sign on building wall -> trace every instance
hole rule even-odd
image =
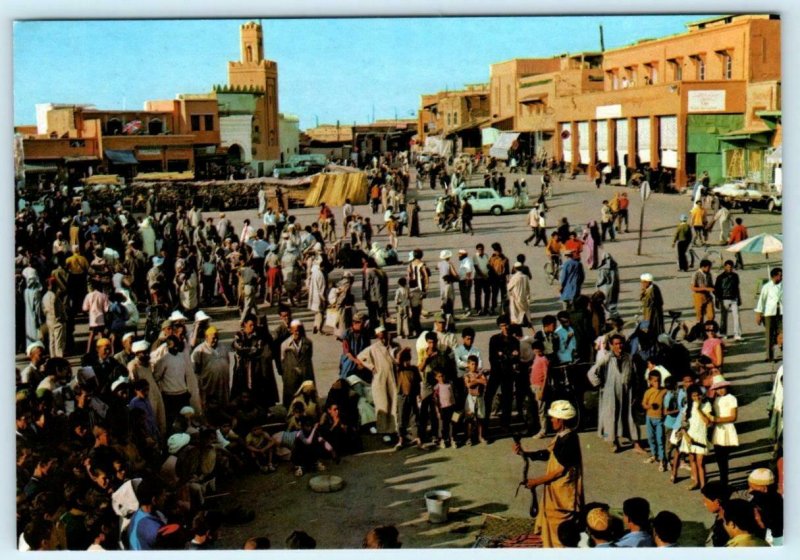
[[[607,119],[620,118],[622,115],[622,108],[621,104],[616,104],[612,105],[596,106],[596,119]]]
[[[726,94],[725,90],[696,90],[688,92],[688,112],[724,111],[726,108]]]
[[[137,148],[137,154],[141,156],[162,156],[162,148]]]
[[[598,158],[599,162],[609,162],[608,143],[608,130],[607,121],[598,121],[596,124],[596,142]]]

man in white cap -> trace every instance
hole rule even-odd
[[[653,275],[649,273],[642,273],[640,277],[641,288],[640,299],[643,321],[649,321],[649,332],[655,337],[664,332],[664,322],[663,309],[664,301],[659,287],[655,284]]]
[[[24,368],[20,374],[20,383],[35,387],[41,380],[42,374],[40,370],[45,360],[45,345],[40,341],[35,341],[27,346],[26,350],[26,354],[30,361],[28,365]]]
[[[772,471],[766,468],[757,468],[750,472],[747,479],[748,485],[748,491],[751,495],[755,493],[766,493],[774,491],[775,481],[775,477]]]
[[[542,536],[543,548],[564,547],[559,538],[558,529],[562,523],[576,519],[584,503],[582,473],[582,460],[579,437],[574,427],[577,410],[568,400],[556,400],[551,404],[548,414],[551,418],[551,423],[557,434],[546,450],[531,452],[524,451],[519,443],[514,443],[512,450],[517,454],[523,454],[531,460],[547,460],[546,471],[542,476],[526,480],[526,485],[530,490],[542,485],[542,494],[534,531]]]
[[[151,365],[150,350],[150,346],[146,340],[140,340],[132,343],[132,350],[135,357],[127,364],[128,377],[134,381],[134,387],[136,387],[136,382],[143,380],[148,382],[148,390],[142,393],[142,398],[146,398],[152,409],[158,430],[160,434],[166,434],[166,418],[164,404],[160,389],[154,378]]]
[[[372,382],[371,386],[373,401],[377,417],[376,422],[376,428],[379,433],[384,435],[384,441],[391,441],[391,434],[396,433],[396,413],[397,387],[395,379],[396,354],[397,348],[390,344],[388,334],[384,326],[378,326],[375,330],[376,340],[358,355],[358,359],[372,372]]]
[[[134,358],[134,354],[132,350],[132,346],[135,336],[133,332],[128,332],[122,336],[122,350],[113,356],[114,359],[122,365],[122,367],[127,368],[128,363]]]
[[[189,376],[195,377],[190,363],[184,355],[184,343],[174,334],[167,338],[165,345],[167,350],[154,364],[153,375],[161,391],[165,406],[167,429],[171,428],[181,408],[190,404]]]
[[[444,279],[446,276],[450,275],[457,278],[458,274],[456,269],[450,261],[453,253],[449,250],[441,250],[439,256],[438,270],[439,274],[439,287],[440,295],[446,291],[446,283]]]
[[[190,348],[196,348],[205,338],[205,333],[211,320],[210,316],[201,309],[194,314],[194,322],[189,340],[190,340]]]
[[[470,298],[475,271],[475,267],[472,259],[468,254],[467,249],[459,249],[458,254],[458,280],[459,292],[464,316],[467,317],[471,314],[471,309]]]
[[[297,390],[304,381],[309,380],[314,381],[313,353],[313,344],[305,335],[303,324],[300,320],[295,319],[289,324],[290,336],[281,344],[280,351],[282,376],[283,380],[283,405],[288,408]]]

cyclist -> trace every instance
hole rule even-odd
[[[550,239],[545,248],[545,251],[550,261],[552,269],[552,275],[555,280],[558,276],[561,264],[561,254],[563,247],[559,239],[559,236],[557,232],[552,232]]]

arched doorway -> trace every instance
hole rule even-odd
[[[241,162],[243,158],[243,150],[241,146],[237,144],[232,144],[228,149],[228,160],[231,162]]]

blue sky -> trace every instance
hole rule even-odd
[[[685,23],[705,16],[695,15],[678,16],[613,16],[335,19],[263,19],[266,57],[279,63],[279,111],[299,115],[304,129],[319,123],[360,123],[375,118],[409,117],[418,107],[420,94],[460,88],[466,83],[488,82],[490,63],[520,57],[544,57],[563,53],[599,49],[599,25],[603,24],[606,48],[614,48],[643,39],[685,32]],[[14,124],[34,124],[36,103],[89,103],[101,108],[141,108],[146,99],[173,99],[177,93],[202,93],[227,80],[227,61],[240,59],[238,29],[247,19],[214,20],[18,21],[13,29]]]

